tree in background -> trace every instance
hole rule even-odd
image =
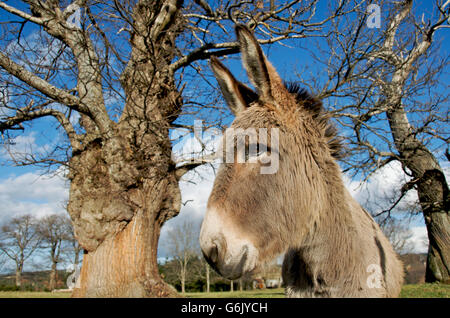
[[[206,292],[209,293],[210,291],[211,279],[210,270],[210,266],[202,257],[202,259],[204,262],[205,275],[206,283]]]
[[[352,171],[354,175],[369,177],[377,170],[395,161],[399,162],[410,180],[398,188],[402,191],[390,208],[377,211],[374,216],[388,217],[410,190],[416,191],[427,229],[429,242],[426,276],[426,282],[450,280],[450,205],[449,188],[440,161],[446,161],[448,142],[449,97],[447,83],[439,81],[449,61],[447,52],[438,50],[440,43],[435,40],[438,32],[448,33],[450,12],[450,0],[433,2],[433,12],[415,14],[421,6],[411,0],[397,1],[378,1],[380,26],[374,26],[372,12],[367,12],[367,6],[361,6],[351,15],[341,16],[332,21],[332,28],[326,42],[321,42],[315,47],[310,45],[311,55],[328,71],[325,80],[307,78],[302,71],[301,81],[329,103],[331,112],[343,128],[353,133],[346,134],[349,156],[343,161],[344,171]]]
[[[8,261],[8,256],[7,258],[6,254],[2,253],[0,255],[0,273],[1,273],[6,269],[6,265]]]
[[[38,234],[42,243],[41,247],[49,252],[49,258],[51,262],[51,267],[49,283],[49,289],[52,290],[56,288],[57,278],[57,264],[63,261],[63,251],[68,240],[70,239],[71,225],[70,219],[66,215],[52,214],[43,217],[39,219],[38,228]]]
[[[11,218],[0,229],[0,251],[15,263],[16,267],[16,286],[20,287],[22,283],[22,274],[24,267],[25,261],[27,261],[40,246],[41,242],[41,239],[38,232],[38,224],[36,218],[30,215],[24,215]]]
[[[192,273],[193,268],[191,265],[192,261],[198,258],[200,249],[198,241],[199,241],[199,225],[192,221],[186,220],[176,227],[170,230],[168,234],[167,241],[165,242],[171,258],[176,261],[176,272],[181,284],[181,291],[183,295],[185,292],[185,286],[188,275]]]
[[[78,267],[82,258],[80,256],[83,250],[83,249],[75,237],[72,226],[70,223],[69,232],[66,240],[68,244],[66,246],[65,250],[64,250],[67,255],[68,260],[72,257],[72,261],[71,263],[76,267]]]
[[[67,229],[67,235],[65,240],[65,244],[66,243],[62,252],[64,254],[64,258],[69,265],[73,265],[74,270],[79,267],[82,260],[82,256],[83,248],[79,243],[75,236],[74,229],[72,224],[70,218],[68,218]],[[64,202],[63,206],[66,211],[68,208],[68,202]]]
[[[43,148],[13,159],[16,164],[37,165],[64,164],[70,184],[70,196],[68,207],[78,241],[85,251],[81,273],[80,288],[75,289],[73,297],[122,297],[169,296],[174,295],[158,274],[157,249],[161,225],[179,213],[181,200],[178,182],[186,172],[198,166],[201,162],[175,162],[173,158],[170,130],[176,128],[192,129],[192,117],[209,117],[209,125],[220,125],[228,112],[217,106],[216,85],[209,82],[204,61],[211,57],[239,53],[238,44],[232,36],[234,23],[243,23],[256,30],[260,44],[327,35],[323,28],[335,17],[348,13],[344,8],[345,0],[334,2],[335,10],[323,19],[315,15],[318,1],[215,1],[150,0],[104,1],[76,0],[72,2],[29,0],[19,8],[0,1],[2,30],[0,42],[0,59],[2,95],[0,114],[0,131],[7,140],[26,128],[26,123],[39,121],[49,125],[48,118],[55,120],[59,134],[53,149]]]
[[[412,233],[408,226],[406,226],[402,220],[398,220],[393,218],[389,218],[381,223],[381,228],[384,233],[391,243],[395,251],[399,254],[403,254],[412,253],[413,247],[409,240],[412,236]]]

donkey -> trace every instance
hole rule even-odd
[[[226,102],[236,117],[229,128],[277,128],[279,132],[279,144],[276,149],[272,148],[271,140],[268,136],[262,152],[256,154],[256,162],[222,162],[218,170],[200,232],[200,244],[205,258],[218,273],[231,280],[257,272],[263,263],[283,253],[282,277],[287,297],[397,297],[403,282],[402,265],[389,242],[371,216],[354,200],[346,189],[336,159],[341,152],[337,134],[322,108],[321,102],[307,93],[296,85],[285,85],[274,68],[266,58],[253,33],[244,25],[236,25],[236,31],[244,67],[257,92],[236,80],[227,68],[215,57],[211,57],[210,64]],[[275,152],[279,157],[279,167],[274,174],[261,174],[259,167],[267,164],[267,154]]]

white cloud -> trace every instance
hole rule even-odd
[[[63,206],[68,197],[68,185],[64,179],[57,175],[52,177],[46,176],[42,176],[36,173],[26,173],[18,176],[11,176],[0,179],[0,200],[1,204],[0,215],[0,222],[6,218],[17,215],[30,214],[40,217],[48,214],[59,213],[66,213]]]
[[[196,121],[195,126],[196,136],[192,133],[185,129],[173,129],[171,132],[171,140],[173,140],[173,159],[178,165],[193,159],[204,159],[211,156],[218,148],[221,141],[222,133],[219,129],[212,128],[204,130],[201,121]]]
[[[202,165],[184,175],[180,183],[180,187],[183,203],[179,215],[165,223],[165,224],[161,230],[160,242],[158,251],[158,255],[163,258],[168,256],[164,245],[167,237],[170,231],[179,226],[186,220],[190,220],[199,225],[203,219],[204,215],[206,211],[207,201],[211,192],[215,175],[211,165]]]
[[[410,230],[412,234],[412,237],[407,240],[409,244],[414,247],[413,248],[412,253],[427,253],[428,251],[428,241],[427,230],[425,226],[422,226],[418,227],[412,227]]]
[[[20,135],[15,137],[11,139],[12,144],[2,144],[0,148],[0,159],[8,160],[12,158],[11,157],[19,159],[24,157],[29,154],[40,154],[49,152],[49,151],[53,145],[49,144],[38,145],[36,135],[38,134],[34,131],[33,131],[27,135]]]
[[[363,182],[359,180],[351,180],[346,176],[344,176],[344,181],[347,188],[355,199],[368,210],[373,213],[379,212],[390,207],[400,195],[401,186],[410,180],[411,178],[404,173],[400,163],[396,161],[394,161],[383,167],[374,173],[367,181]],[[397,206],[399,210],[407,211],[412,207],[417,200],[417,193],[411,189]]]
[[[64,46],[64,43],[50,36],[44,32],[39,31],[35,31],[24,37],[21,37],[19,42],[15,40],[9,42],[5,50],[9,56],[17,57],[16,62],[28,69],[30,69],[29,60],[41,66],[54,67],[53,63],[61,54],[61,50]],[[69,65],[59,59],[59,63],[58,67],[68,67]]]

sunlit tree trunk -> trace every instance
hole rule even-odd
[[[449,189],[443,171],[435,157],[417,140],[411,132],[410,125],[402,107],[398,106],[388,112],[388,117],[396,146],[403,158],[403,163],[411,172],[413,176],[413,181],[417,188],[418,195],[428,233],[429,245],[426,273],[426,282],[444,282],[450,280],[450,217],[449,213],[450,207]]]
[[[16,268],[15,281],[17,287],[21,287],[22,281],[22,273],[23,265],[20,265]]]
[[[205,262],[206,270],[206,292],[209,293],[210,293],[210,273],[209,264]]]

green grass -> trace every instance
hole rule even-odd
[[[277,289],[254,290],[246,291],[237,291],[231,292],[227,291],[223,292],[217,292],[203,293],[201,292],[187,293],[184,295],[188,298],[284,298],[284,288],[279,288]]]
[[[284,298],[284,291],[283,287],[278,289],[272,289],[260,290],[225,292],[197,293],[186,293],[184,296],[188,298]],[[404,285],[400,296],[402,298],[450,298],[450,285],[442,284],[419,284],[415,285]],[[68,293],[32,292],[14,291],[16,292],[0,292],[0,298],[68,298],[72,295]]]
[[[56,293],[46,292],[34,292],[12,291],[4,292],[6,291],[0,291],[0,298],[69,298],[71,297],[71,293],[62,293],[54,292]]]
[[[403,298],[450,298],[450,284],[439,284],[433,283],[435,284],[430,284],[404,285],[401,292],[400,297]]]
[[[412,284],[410,285],[404,285],[399,298],[450,298],[450,285],[446,284]],[[284,298],[284,288],[272,289],[237,292],[222,292],[200,293],[186,293],[185,296],[189,298]]]

